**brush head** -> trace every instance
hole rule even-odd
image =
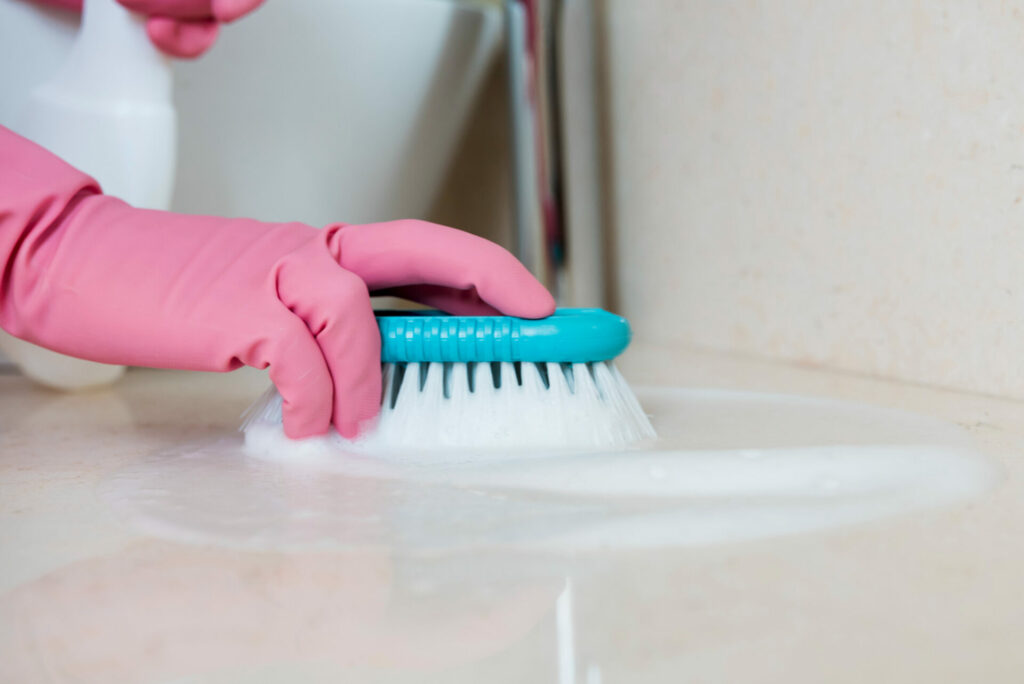
[[[380,415],[374,430],[352,442],[332,432],[327,441],[351,450],[397,455],[456,449],[481,450],[594,449],[616,448],[654,438],[656,433],[628,385],[611,361],[629,343],[630,329],[624,318],[596,309],[562,309],[549,318],[535,321],[505,317],[456,317],[433,312],[378,312],[382,338],[383,393]],[[251,410],[243,427],[249,448],[265,451],[289,447],[281,426],[281,398],[272,387]]]

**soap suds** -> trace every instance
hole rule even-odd
[[[156,455],[116,474],[102,488],[105,497],[128,522],[157,535],[183,541],[255,549],[297,549],[382,547],[424,550],[506,547],[559,550],[607,547],[695,546],[814,531],[957,502],[979,495],[998,481],[998,471],[960,427],[922,416],[853,403],[798,397],[708,390],[650,389],[637,391],[659,434],[658,443],[631,450],[596,452],[435,452],[427,459],[410,458],[410,453],[351,453],[326,440],[247,452],[239,440],[227,440]]]

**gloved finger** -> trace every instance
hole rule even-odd
[[[380,336],[366,284],[356,275],[340,268],[320,238],[295,251],[278,266],[277,275],[278,296],[284,304],[303,320],[314,336],[329,369],[333,384],[332,418],[336,429],[343,437],[354,438],[374,419],[380,410],[381,396]]]
[[[213,19],[203,20],[181,21],[173,18],[162,16],[152,16],[146,22],[147,34],[152,42],[163,52],[173,57],[188,59],[198,57],[211,47],[217,39],[219,24]]]
[[[223,23],[232,21],[252,11],[261,5],[264,0],[119,0],[120,4],[131,10],[151,16],[159,16],[183,20],[208,20],[213,19]]]
[[[328,229],[331,252],[342,266],[362,277],[372,291],[416,284],[431,284],[461,290],[474,289],[481,299],[506,315],[533,318],[548,316],[554,312],[555,302],[550,294],[511,253],[498,245],[478,236],[436,224],[413,219],[366,225],[336,226]]]
[[[117,0],[120,4],[130,10],[150,16],[160,16],[178,19],[213,19],[211,4],[211,0]]]
[[[430,285],[413,285],[376,291],[372,294],[398,297],[422,304],[454,315],[467,316],[494,316],[503,315],[499,311],[481,299],[474,289],[464,290],[459,290],[442,286]]]
[[[282,397],[282,411],[284,431],[288,437],[295,439],[322,434],[328,430],[331,420],[333,387],[330,374],[322,352],[309,329],[299,317],[281,307],[281,312],[266,328],[270,334],[238,357],[244,364],[265,369],[269,364],[269,375]]]

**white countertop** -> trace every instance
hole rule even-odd
[[[1024,498],[1020,478],[1024,441],[1024,404],[726,356],[635,345],[621,365],[630,382],[754,390],[839,398],[910,410],[961,424],[1006,473],[996,489],[968,503],[828,531],[701,548],[538,554],[496,550],[417,553],[398,540],[392,545],[287,551],[238,549],[211,543],[185,543],[120,517],[101,494],[112,475],[183,443],[236,439],[238,416],[265,385],[261,374],[244,370],[227,376],[136,370],[112,390],[67,396],[36,388],[15,374],[0,377],[0,681],[286,682],[294,681],[537,682],[799,682],[1016,681],[1023,667],[1024,603],[1018,588],[1024,572]]]

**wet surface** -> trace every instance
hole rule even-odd
[[[692,370],[694,386],[713,378],[736,386],[848,397],[852,403],[742,391],[641,389],[641,398],[658,423],[662,444],[626,452],[467,459],[464,452],[421,461],[337,454],[330,458],[257,458],[243,452],[237,417],[265,386],[265,376],[245,371],[225,376],[134,370],[110,391],[65,396],[38,389],[11,375],[0,382],[0,682],[327,682],[519,682],[838,681],[1012,681],[1021,668],[1019,579],[1024,573],[1020,464],[1024,435],[1018,404],[857,379],[702,358],[692,364],[655,359],[659,373]],[[914,415],[856,401],[908,407],[936,417]]]
[[[335,448],[314,449],[277,441],[277,450],[246,449],[239,438],[168,449],[116,473],[100,486],[100,493],[126,523],[157,536],[180,541],[265,550],[392,548],[429,552],[474,549],[554,550],[714,544],[822,529],[955,502],[980,494],[997,481],[997,469],[977,452],[965,430],[927,417],[846,402],[756,393],[646,388],[637,392],[661,436],[656,443],[613,452],[425,452],[419,461],[414,452],[351,453]]]

